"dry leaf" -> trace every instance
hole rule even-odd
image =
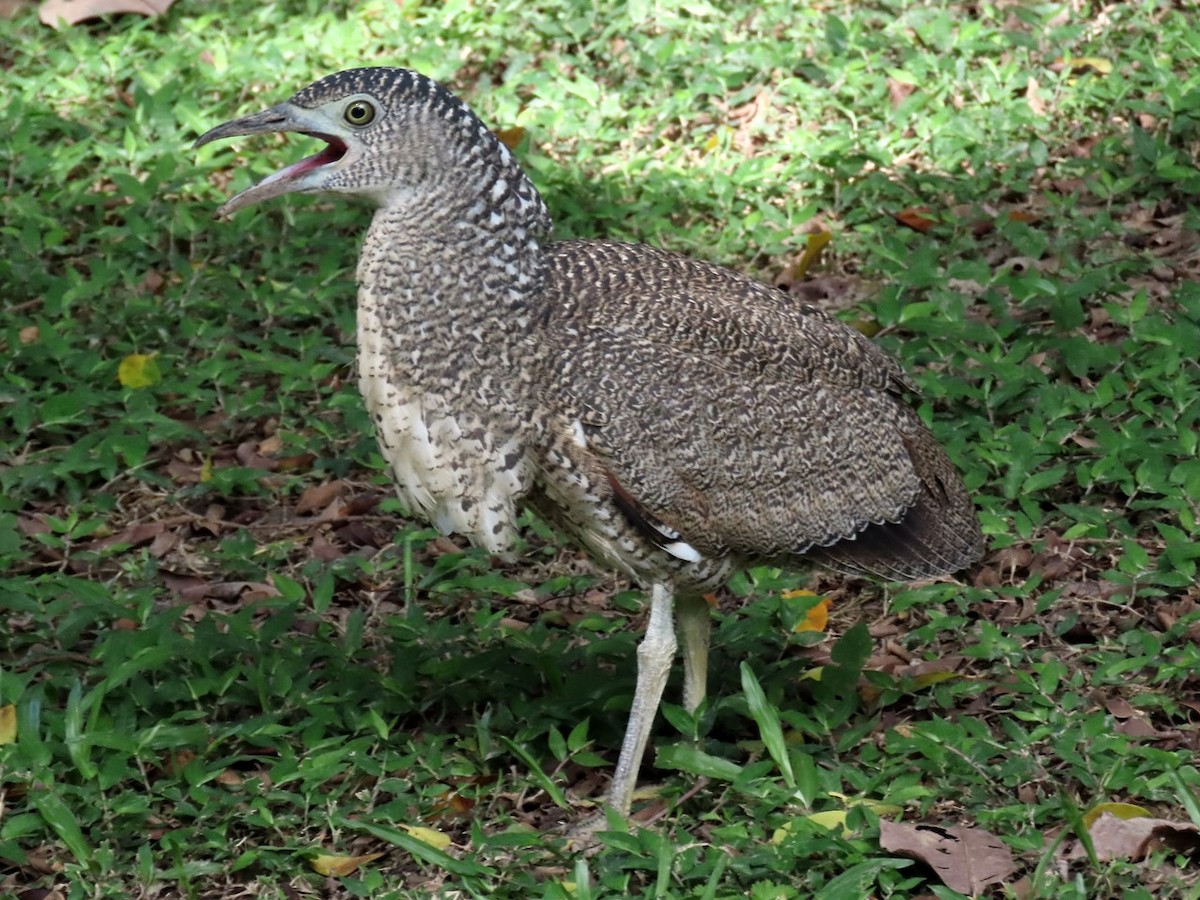
[[[300,515],[316,510],[322,510],[345,491],[346,485],[342,480],[336,480],[307,488],[302,494],[297,503],[295,512]]]
[[[1017,870],[1010,849],[995,836],[981,829],[966,827],[943,828],[929,825],[911,825],[880,820],[880,842],[883,849],[920,861],[930,866],[938,877],[951,889],[969,895],[980,894],[987,886],[1001,882]]]
[[[32,0],[0,0],[0,19],[10,19],[15,17],[24,7],[32,5]]]
[[[317,532],[313,537],[310,547],[310,552],[314,558],[327,562],[335,561],[344,557],[346,553],[323,532]]]
[[[453,789],[447,789],[440,797],[432,810],[432,814],[437,816],[452,815],[462,815],[471,811],[475,807],[475,802]],[[520,623],[523,627],[528,628],[528,623]]]
[[[914,207],[906,209],[894,214],[895,221],[918,232],[927,233],[938,223],[930,217],[932,210],[928,207]]]
[[[1136,738],[1157,738],[1173,736],[1179,732],[1161,732],[1143,716],[1135,716],[1118,721],[1114,729],[1117,733]]]
[[[1038,82],[1032,77],[1028,77],[1025,93],[1025,98],[1031,110],[1036,116],[1043,117],[1046,115],[1046,107],[1044,102],[1041,97]]]
[[[140,291],[156,295],[160,295],[166,283],[166,278],[159,272],[155,270],[149,270],[143,278],[140,287]],[[134,105],[131,98],[130,107]]]
[[[1194,824],[1147,817],[1122,818],[1107,811],[1099,816],[1089,829],[1097,857],[1102,860],[1125,859],[1140,860],[1161,847],[1168,847],[1176,852],[1200,857],[1200,829]],[[1076,845],[1067,854],[1068,858],[1078,858],[1084,855],[1083,847]]]
[[[132,524],[119,533],[98,539],[89,545],[89,549],[98,550],[118,545],[127,545],[131,548],[140,546],[151,542],[165,529],[166,523],[160,520],[155,522]]]
[[[235,456],[241,466],[267,471],[274,471],[278,466],[278,461],[259,452],[255,441],[245,441],[238,445],[235,451]]]
[[[315,454],[309,453],[298,454],[279,458],[275,461],[277,470],[281,472],[285,472],[301,470],[306,470],[312,465],[316,458]]]
[[[889,76],[886,80],[890,103],[893,109],[899,107],[916,89],[916,85]]]
[[[131,13],[154,17],[164,13],[175,0],[45,0],[39,8],[39,18],[43,24],[57,28],[60,21],[69,25],[111,14]]]

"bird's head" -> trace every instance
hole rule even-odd
[[[332,192],[363,196],[381,207],[419,206],[435,198],[443,202],[484,200],[487,207],[502,209],[508,219],[539,233],[549,228],[549,218],[541,199],[508,150],[463,102],[429,78],[407,69],[378,67],[346,70],[320,79],[274,107],[215,127],[196,140],[195,147],[232,136],[293,132],[325,141],[325,149],[277,172],[229,199],[216,213],[225,216],[247,206],[288,193]]]

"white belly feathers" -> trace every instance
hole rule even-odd
[[[398,496],[412,513],[427,520],[443,533],[458,533],[490,552],[503,555],[511,551],[516,532],[519,499],[527,492],[529,466],[518,433],[498,445],[504,432],[475,411],[451,409],[444,398],[414,384],[399,383],[392,361],[392,349],[384,346],[382,326],[373,313],[359,305],[359,388],[373,421],[381,451],[393,471]]]

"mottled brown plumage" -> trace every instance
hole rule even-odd
[[[378,205],[357,266],[360,387],[402,499],[413,512],[498,554],[512,551],[520,507],[530,506],[651,594],[651,617],[639,656],[639,687],[609,800],[627,814],[636,772],[676,645],[670,616],[676,600],[685,666],[685,704],[693,710],[703,698],[709,624],[700,593],[721,584],[736,569],[761,562],[793,567],[806,558],[849,571],[906,580],[953,572],[977,560],[983,546],[974,510],[955,469],[910,405],[916,390],[898,365],[871,341],[822,312],[728,270],[644,246],[594,241],[549,242],[550,220],[542,201],[509,152],[462,102],[424,77],[403,69],[360,69],[328,76],[273,109],[217,127],[197,142],[256,132],[297,131],[325,139],[328,148],[230,199],[224,213],[287,191],[324,191],[363,195]]]

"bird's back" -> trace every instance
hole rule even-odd
[[[686,581],[689,569],[699,574],[757,562],[788,563],[806,555],[845,570],[902,579],[952,572],[976,560],[982,544],[972,504],[953,465],[908,403],[915,388],[890,356],[859,333],[820,311],[729,270],[641,245],[567,240],[547,246],[532,360],[545,428],[538,467],[543,485],[553,495],[552,516],[614,562],[636,555],[635,578],[670,568],[675,581]],[[611,532],[619,525],[618,548],[605,553],[588,529]]]

